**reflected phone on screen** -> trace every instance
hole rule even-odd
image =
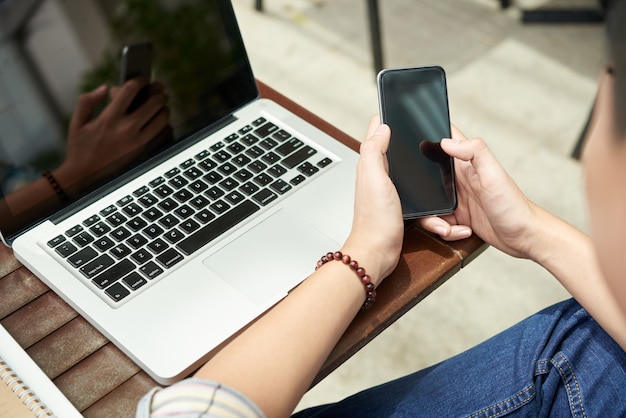
[[[151,79],[152,67],[152,42],[144,42],[125,46],[122,50],[120,70],[120,85],[133,78],[141,76]],[[126,112],[130,113],[143,104],[149,98],[149,85],[140,90]]]
[[[456,209],[457,201],[453,158],[449,156],[441,149],[440,142],[442,138],[451,138],[451,132],[445,72],[438,66],[411,68],[387,69],[380,72],[377,78],[381,121],[391,127],[391,139],[387,155],[389,164],[390,176],[399,193],[404,219],[411,219],[425,216],[451,213]]]

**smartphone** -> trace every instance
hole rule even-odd
[[[412,219],[425,216],[451,213],[456,209],[457,199],[453,158],[447,155],[440,146],[441,138],[451,138],[451,132],[445,72],[440,66],[391,69],[382,70],[377,77],[381,121],[391,128],[391,138],[387,154],[390,176],[399,193],[404,219]]]
[[[121,53],[120,74],[120,85],[133,78],[143,76],[150,80],[152,75],[152,63],[153,49],[151,41],[124,46]],[[149,85],[141,89],[129,107],[126,113],[130,113],[142,105],[149,98]]]

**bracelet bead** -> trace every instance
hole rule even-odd
[[[375,302],[376,294],[374,283],[371,282],[371,277],[366,272],[365,268],[359,266],[358,262],[356,260],[352,260],[350,256],[339,251],[333,252],[329,252],[321,257],[319,261],[317,261],[315,270],[319,269],[323,265],[331,261],[340,261],[354,271],[357,276],[364,287],[366,298],[362,307],[363,310],[367,309]]]

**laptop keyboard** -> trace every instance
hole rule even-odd
[[[116,306],[128,300],[146,284],[164,275],[166,271],[267,205],[295,190],[299,185],[331,164],[332,160],[283,129],[261,117],[179,165],[170,169],[133,192],[47,242],[47,246],[63,258],[70,269],[76,270],[89,281],[93,290],[106,300],[112,301]]]

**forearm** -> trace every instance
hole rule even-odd
[[[610,291],[606,281],[599,267],[590,237],[571,225],[542,208],[536,207],[538,221],[535,223],[537,239],[533,241],[530,258],[546,268],[616,341],[620,346],[626,350],[626,317],[619,307],[614,296]]]
[[[362,305],[365,299],[363,287],[353,271],[341,262],[330,262],[306,280],[287,297],[223,349],[197,373],[197,377],[212,379],[236,388],[255,402],[268,417],[288,416],[306,391],[332,349]]]

